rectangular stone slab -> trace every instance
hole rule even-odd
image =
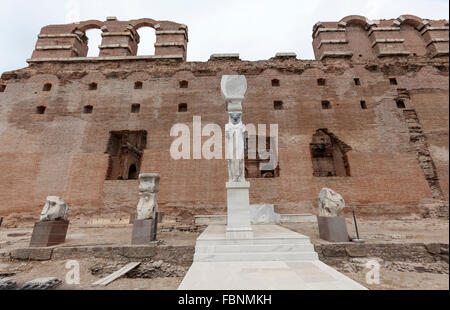
[[[157,237],[157,223],[159,215],[157,212],[156,219],[140,220],[135,220],[133,225],[132,240],[131,245],[145,245],[150,243],[156,241]]]
[[[345,218],[341,217],[325,217],[317,216],[318,222],[320,238],[327,241],[332,242],[349,242],[348,233]]]
[[[69,221],[56,221],[40,222],[36,222],[33,231],[30,243],[30,247],[47,247],[57,245],[65,242],[69,224]]]

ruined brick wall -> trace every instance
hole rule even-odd
[[[402,15],[396,19],[386,20],[369,20],[363,16],[353,15],[344,18],[338,22],[317,22],[313,28],[313,46],[316,59],[321,60],[328,58],[349,58],[355,60],[371,59],[394,56],[423,56],[434,57],[448,54],[449,34],[449,24],[447,20],[427,20],[411,15]]]
[[[141,172],[155,172],[161,174],[160,208],[167,213],[183,210],[196,214],[225,213],[226,199],[225,184],[227,177],[225,160],[172,160],[169,151],[174,138],[170,136],[170,128],[178,122],[192,126],[193,116],[201,116],[203,125],[214,122],[223,128],[227,120],[225,105],[220,93],[220,77],[225,74],[244,74],[248,82],[248,93],[244,105],[244,124],[279,124],[279,177],[251,179],[250,203],[274,203],[281,213],[315,212],[317,196],[322,187],[329,187],[341,193],[348,204],[364,214],[388,214],[417,212],[422,199],[448,199],[448,117],[449,113],[448,54],[393,55],[384,57],[325,58],[310,62],[281,56],[262,61],[249,62],[233,57],[215,57],[206,62],[185,62],[183,57],[173,57],[174,50],[160,57],[139,57],[126,54],[127,48],[113,48],[125,54],[87,58],[72,54],[57,55],[37,49],[30,60],[30,67],[3,74],[0,83],[0,149],[0,215],[40,209],[47,195],[60,195],[74,208],[100,209],[105,206],[111,209],[127,206],[134,208],[138,199],[137,180],[107,180],[108,158],[107,150],[111,132],[130,131],[147,131],[147,145],[142,155]],[[352,149],[346,153],[351,176],[315,177],[310,145],[317,130],[324,128]],[[174,31],[188,41],[186,28],[178,24],[158,22],[167,31]],[[41,33],[72,33],[73,25],[44,27]],[[111,32],[123,31],[122,26],[140,24],[136,22],[103,22]],[[178,112],[180,103],[187,103],[187,112]],[[282,109],[274,109],[274,101],[282,101]],[[139,113],[131,113],[134,104],[140,104]],[[92,113],[83,113],[85,106],[93,107]],[[330,109],[323,109],[323,101],[329,101]],[[180,81],[188,81],[187,87],[180,88]],[[38,113],[37,107],[46,107],[43,114]],[[135,88],[136,82],[142,82],[142,88]],[[273,79],[279,80],[279,86],[272,84]],[[93,82],[97,85],[96,90],[89,87]],[[51,84],[51,89],[44,89],[44,84]],[[91,25],[95,23],[87,22],[80,25]]]

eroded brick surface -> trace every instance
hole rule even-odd
[[[396,19],[373,23],[362,17],[346,17],[341,22],[317,24],[314,28],[314,47],[317,60],[299,60],[294,57],[277,57],[261,61],[242,61],[235,57],[215,58],[205,62],[186,62],[187,28],[182,24],[149,20],[93,22],[69,25],[46,26],[42,29],[37,46],[69,45],[77,51],[41,49],[35,51],[27,68],[5,73],[0,80],[0,165],[3,176],[0,180],[0,215],[39,210],[48,195],[62,196],[72,209],[111,210],[136,206],[138,199],[137,180],[126,164],[132,162],[138,171],[161,174],[160,210],[168,214],[216,214],[225,212],[227,171],[225,160],[175,160],[170,157],[170,146],[175,138],[170,136],[172,125],[185,122],[192,129],[193,116],[201,116],[203,125],[214,122],[223,128],[228,119],[220,92],[220,77],[225,74],[244,74],[248,82],[248,93],[244,105],[244,124],[279,124],[279,168],[275,177],[251,178],[250,200],[253,204],[274,203],[280,213],[315,213],[317,196],[322,187],[329,187],[340,193],[361,215],[388,215],[420,213],[421,202],[435,198],[448,200],[448,22],[427,20],[405,15]],[[348,146],[345,163],[350,168],[337,176],[315,176],[311,145],[315,132],[325,129]],[[134,58],[135,29],[149,25],[159,31],[157,54],[163,58]],[[111,155],[124,153],[107,152],[112,133],[145,133],[146,143],[126,148],[127,155],[111,160]],[[85,59],[83,31],[94,27],[103,29],[102,58]],[[345,52],[352,51],[352,56],[336,54],[322,58],[325,52]],[[169,56],[175,54],[185,55],[180,58]],[[112,46],[125,43],[128,47]],[[388,30],[372,29],[378,28],[396,28]],[[349,43],[329,41],[345,40]],[[109,180],[121,176],[122,180]]]

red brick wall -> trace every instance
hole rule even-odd
[[[203,125],[217,122],[223,129],[227,119],[225,105],[220,93],[220,77],[225,74],[245,74],[248,82],[248,93],[244,105],[243,123],[264,124],[279,124],[280,177],[272,179],[251,179],[251,203],[274,203],[282,213],[313,212],[318,193],[325,185],[341,193],[349,205],[366,214],[410,213],[425,198],[431,198],[431,191],[419,163],[402,110],[397,108],[395,100],[401,92],[407,92],[406,108],[415,110],[427,138],[428,147],[437,170],[443,195],[448,199],[448,57],[427,58],[410,56],[367,59],[340,59],[323,62],[276,58],[258,62],[230,61],[187,62],[153,61],[134,59],[118,61],[57,61],[34,63],[27,68],[4,74],[0,83],[7,86],[0,96],[0,215],[41,208],[47,195],[60,195],[74,208],[135,207],[138,199],[137,181],[105,181],[108,163],[107,146],[110,131],[144,130],[148,132],[147,148],[144,153],[141,171],[161,174],[160,207],[170,213],[187,209],[194,213],[224,213],[226,204],[225,185],[227,174],[225,160],[174,160],[170,158],[170,128],[177,123],[192,125],[193,116],[201,116]],[[351,177],[314,178],[309,144],[318,128],[326,128],[353,149],[348,153]],[[140,114],[130,114],[131,104],[141,104]],[[178,113],[179,103],[188,103],[188,113]],[[283,100],[283,110],[274,110],[274,100]],[[36,115],[36,106],[46,105],[45,115]],[[86,104],[94,107],[93,114],[82,114]],[[322,110],[321,100],[328,100],[333,108]],[[181,90],[178,83],[187,79],[189,87]],[[53,83],[49,93],[42,90],[44,83]],[[272,87],[271,79],[280,79],[280,87]],[[143,89],[133,89],[136,81],[143,81]],[[91,82],[99,83],[96,91],[88,89]],[[318,78],[326,79],[326,86],[317,86]],[[389,77],[395,77],[399,85],[390,85]],[[360,100],[366,101],[367,109],[361,109]],[[362,85],[355,85],[354,78],[359,78]]]

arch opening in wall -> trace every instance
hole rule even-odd
[[[155,31],[152,27],[145,26],[140,28],[137,31],[140,37],[140,41],[138,45],[137,54],[139,56],[144,56],[155,55],[155,51],[156,35]]]
[[[135,164],[133,164],[129,167],[128,176],[128,180],[133,180],[138,179],[137,168]]]
[[[183,80],[179,82],[179,86],[180,88],[184,88],[184,89],[188,88],[189,84],[189,82],[185,80]]]
[[[131,109],[131,113],[140,113],[140,104],[132,104]]]
[[[86,105],[85,107],[84,105],[83,112],[85,114],[92,114],[93,112],[93,106],[91,105]]]
[[[98,57],[100,54],[100,50],[99,46],[100,46],[102,41],[102,37],[101,35],[102,31],[99,29],[94,28],[86,30],[86,36],[88,40],[88,50],[87,57]]]
[[[401,109],[405,109],[406,107],[405,102],[401,99],[396,99],[396,102],[397,108]]]
[[[93,82],[89,84],[89,90],[97,90],[98,86],[98,84],[94,82]]]
[[[46,108],[46,106],[45,106],[41,105],[43,106],[38,106],[36,109],[36,114],[40,114],[41,115],[45,114]]]
[[[106,175],[106,180],[117,180],[138,179],[143,153],[147,146],[147,131],[119,131],[117,132],[110,132],[110,137],[108,143],[106,152],[109,156],[108,168]]]
[[[350,167],[347,154],[352,148],[339,139],[325,128],[317,130],[312,139],[310,146],[311,155],[313,167],[313,175],[316,177],[346,177],[351,176],[350,171]]]
[[[245,153],[245,178],[268,178],[268,179],[280,177],[280,166],[277,157],[277,138],[273,137],[251,135],[246,137],[248,148]]]
[[[51,91],[52,87],[52,84],[50,83],[45,83],[42,90],[45,91]]]

